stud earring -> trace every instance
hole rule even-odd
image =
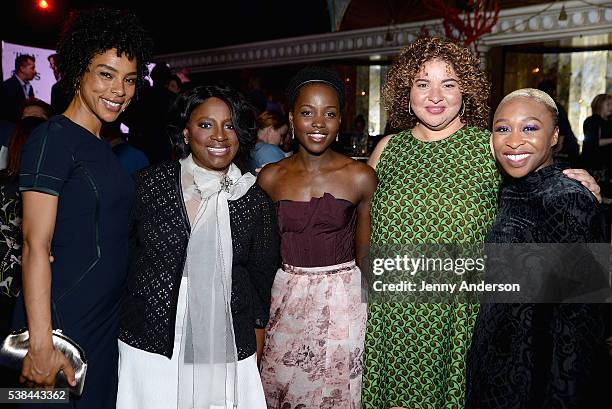
[[[337,143],[339,140],[339,133],[337,133],[335,140]]]
[[[184,136],[184,141],[185,145],[188,145],[189,143],[188,139],[185,137]]]

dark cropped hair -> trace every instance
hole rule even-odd
[[[20,54],[15,58],[14,65],[15,73],[17,73],[22,66],[26,64],[28,60],[31,60],[35,62],[35,57],[32,55],[24,54]]]
[[[172,72],[170,68],[166,62],[161,61],[156,63],[151,72],[150,76],[153,81],[153,87],[162,87],[168,84],[172,76]]]
[[[22,148],[32,131],[38,126],[46,121],[44,118],[31,116],[20,119],[11,133],[10,136],[8,148],[8,162],[6,170],[3,172],[2,177],[12,178],[17,176],[19,172]]]
[[[26,108],[31,106],[35,106],[39,107],[43,110],[45,114],[47,120],[52,114],[52,107],[46,102],[36,98],[29,98],[24,100],[20,106],[19,111],[21,116]]]
[[[136,86],[138,92],[144,77],[148,74],[147,63],[151,61],[152,42],[149,36],[136,18],[132,13],[102,8],[72,12],[63,28],[57,48],[58,57],[57,65],[61,78],[60,82],[70,98],[73,97],[83,75],[89,67],[93,58],[97,55],[116,48],[118,56],[126,55],[130,59],[136,59],[137,65],[137,79]]]
[[[415,77],[426,62],[438,59],[444,61],[452,67],[458,76],[459,84],[465,110],[461,116],[461,121],[468,125],[486,129],[488,124],[489,107],[488,102],[490,90],[490,84],[484,72],[481,68],[479,59],[467,48],[454,43],[446,39],[434,37],[425,37],[417,40],[404,49],[389,70],[383,92],[386,107],[389,114],[389,121],[394,128],[401,129],[413,128],[419,120],[409,109],[410,93]]]
[[[345,101],[345,87],[338,73],[335,71],[325,67],[313,66],[309,66],[301,70],[290,80],[286,90],[286,94],[290,110],[293,110],[294,105],[302,86],[312,83],[322,83],[328,85],[337,92],[341,113],[343,109]]]
[[[199,86],[178,95],[170,110],[170,119],[167,126],[167,131],[176,155],[180,158],[186,158],[191,152],[190,146],[185,144],[183,132],[187,125],[194,110],[207,99],[215,97],[225,102],[229,108],[233,125],[239,141],[239,150],[233,161],[243,172],[248,171],[248,163],[250,152],[255,144],[256,140],[255,111],[242,94],[232,88],[216,86]]]
[[[174,80],[179,88],[180,89],[182,88],[183,84],[183,83],[181,79],[178,75],[174,74],[173,73],[165,85],[167,86],[170,82]]]

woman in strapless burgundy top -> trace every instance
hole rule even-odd
[[[268,165],[259,173],[258,182],[277,204],[283,266],[277,273],[272,290],[272,303],[261,367],[261,372],[268,408],[336,408],[357,409],[361,408],[361,388],[362,358],[366,316],[366,304],[361,298],[361,273],[357,265],[365,265],[370,233],[370,201],[376,186],[376,175],[370,167],[333,151],[329,148],[339,132],[340,116],[344,102],[344,84],[335,72],[315,67],[309,67],[299,72],[291,81],[287,91],[291,110],[289,114],[291,129],[301,146],[296,154],[279,162]]]

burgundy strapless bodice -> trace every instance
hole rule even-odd
[[[317,267],[333,265],[342,263],[355,259],[355,252],[356,206],[350,201],[342,199],[337,199],[329,193],[324,193],[322,198],[313,198],[308,202],[282,200],[277,202],[279,227],[281,236],[281,255],[284,263],[300,267]]]

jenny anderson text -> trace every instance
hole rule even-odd
[[[374,281],[372,285],[373,290],[377,292],[444,292],[448,293],[463,292],[520,292],[520,284],[515,283],[511,284],[487,283],[484,281],[477,283],[472,283],[465,281],[458,283],[429,283],[423,280],[419,283],[407,281],[403,281],[392,283],[385,283],[382,281]]]

